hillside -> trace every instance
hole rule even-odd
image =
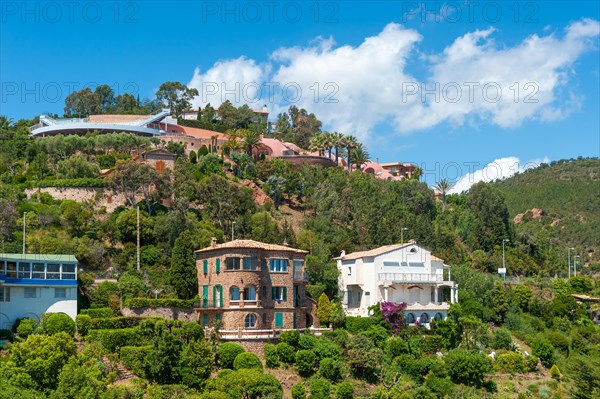
[[[600,159],[562,160],[538,167],[504,180],[495,182],[494,185],[502,191],[511,217],[514,218],[518,234],[547,239],[550,245],[564,248],[575,247],[577,252],[582,252],[587,258],[585,262],[597,262],[600,248],[600,170]]]

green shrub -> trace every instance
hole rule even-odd
[[[454,384],[449,377],[443,377],[443,378],[433,375],[429,375],[425,381],[425,386],[439,398],[450,397],[454,388]]]
[[[314,378],[309,381],[310,393],[309,399],[329,399],[331,391],[331,383],[327,380],[323,378]]]
[[[359,317],[347,316],[345,320],[345,324],[346,330],[353,334],[357,334],[361,332],[367,331],[370,327],[379,324],[376,320],[370,317]]]
[[[286,364],[293,364],[295,360],[295,356],[296,352],[293,346],[289,344],[284,342],[279,342],[276,346],[277,353],[281,361]]]
[[[533,348],[533,354],[539,358],[541,362],[546,368],[550,368],[554,364],[556,360],[555,348],[547,339],[543,338],[535,341],[532,346]]]
[[[87,335],[90,328],[92,318],[87,314],[80,314],[76,316],[76,328],[80,336],[85,336]]]
[[[560,332],[556,331],[548,331],[545,335],[549,342],[557,349],[563,352],[569,353],[570,341],[568,337],[564,334]]]
[[[291,391],[292,397],[292,399],[306,399],[306,389],[303,383],[301,382],[297,382],[299,383],[294,384]]]
[[[285,331],[281,333],[280,338],[280,342],[286,343],[290,345],[295,348],[298,348],[299,338],[300,340],[300,334],[298,330],[288,330],[290,331]]]
[[[558,381],[560,380],[561,374],[560,370],[559,369],[555,363],[550,369],[550,374],[552,378]]]
[[[138,376],[145,379],[144,366],[144,360],[148,353],[154,348],[151,344],[147,346],[142,346],[138,347],[134,346],[124,346],[120,348],[120,358],[124,366],[128,369],[132,371]]]
[[[484,378],[492,369],[489,359],[484,355],[478,351],[472,350],[452,349],[444,358],[448,374],[454,382],[469,385],[473,385],[480,387],[483,383]]]
[[[82,309],[79,314],[87,315],[94,319],[99,318],[110,318],[116,316],[116,315],[112,308],[108,307],[103,307],[105,308],[98,308]]]
[[[338,381],[341,377],[341,369],[339,361],[331,358],[325,358],[320,361],[319,366],[319,375],[333,382]]]
[[[334,343],[324,339],[318,339],[315,345],[312,350],[314,351],[317,356],[318,361],[319,361],[325,358],[340,359],[341,355],[341,351],[339,347]]]
[[[298,348],[300,349],[309,350],[314,348],[317,342],[317,338],[315,336],[308,334],[304,334],[300,336],[298,343]]]
[[[218,361],[220,368],[225,369],[234,369],[234,362],[237,356],[241,353],[245,352],[244,348],[241,345],[233,343],[227,342],[221,345],[219,349],[218,356]]]
[[[235,357],[233,364],[234,370],[245,369],[258,369],[263,370],[263,366],[261,360],[254,353],[246,352],[242,352]]]
[[[295,364],[299,374],[303,377],[308,377],[314,373],[315,366],[316,362],[316,356],[314,352],[310,350],[299,350],[295,356]]]
[[[17,334],[22,338],[26,338],[34,332],[37,326],[37,324],[35,320],[30,318],[24,318],[26,319],[22,319],[17,328]]]
[[[124,306],[131,308],[140,308],[149,307],[153,308],[158,307],[187,308],[192,308],[194,304],[199,299],[191,299],[187,300],[171,298],[151,299],[153,298],[130,298],[125,301]]]
[[[117,329],[137,327],[144,318],[142,317],[134,317],[118,316],[120,317],[100,318],[91,318],[89,329]]]
[[[69,316],[63,313],[51,313],[49,314],[45,314],[42,318],[41,326],[43,331],[49,335],[53,335],[60,332],[65,332],[73,337],[76,328],[75,323]]]
[[[114,330],[110,329],[96,330],[89,330],[87,338],[90,342],[98,342],[102,344],[104,348],[111,352],[115,352],[119,348],[126,346],[137,346],[146,344],[149,340],[144,339],[139,329],[135,328],[128,328],[126,329],[118,329]]]
[[[494,367],[497,371],[512,373],[525,373],[527,370],[523,356],[521,354],[514,352],[509,352],[502,354],[498,355],[495,362]]]
[[[352,399],[354,396],[354,390],[352,384],[346,381],[343,382],[337,385],[336,390],[336,399]]]
[[[348,340],[348,332],[343,329],[336,329],[331,331],[327,331],[323,333],[322,338],[330,341],[336,344],[340,348],[345,348]]]
[[[512,337],[509,330],[505,328],[500,328],[494,332],[492,343],[492,347],[495,349],[503,349],[510,350],[511,346],[513,342]]]
[[[408,341],[402,338],[398,337],[391,337],[386,341],[385,346],[384,352],[391,360],[398,356],[402,354],[406,354],[410,353],[410,349],[408,343]]]
[[[272,344],[265,344],[263,350],[266,366],[268,368],[275,368],[279,367],[279,357],[278,355],[276,346]]]
[[[529,372],[533,372],[537,371],[537,370],[539,359],[537,356],[531,355],[526,357],[525,357],[524,361],[526,370]]]

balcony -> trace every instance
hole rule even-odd
[[[294,270],[294,281],[304,282],[308,282],[309,280],[308,273],[301,270]]]
[[[405,284],[416,283],[435,284],[450,280],[444,280],[444,276],[440,274],[411,273],[379,273],[378,278],[379,282],[402,283],[407,283]]]

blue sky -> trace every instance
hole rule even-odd
[[[213,105],[226,99],[260,108],[265,102],[273,113],[285,110],[295,95],[296,104],[314,112],[324,123],[324,129],[356,135],[367,144],[373,160],[415,162],[424,168],[429,184],[445,177],[457,182],[457,190],[465,188],[477,178],[505,176],[541,160],[600,155],[600,124],[599,7],[598,1],[490,2],[325,1],[289,2],[134,1],[78,2],[71,7],[62,2],[1,2],[0,51],[0,112],[15,119],[30,118],[43,112],[62,113],[64,99],[71,89],[106,82],[118,92],[128,90],[149,98],[162,82],[173,79],[198,88]],[[268,87],[284,87],[292,92],[286,96],[277,88],[272,99],[267,98]],[[214,87],[229,89],[210,95]],[[467,100],[471,86],[473,98]]]

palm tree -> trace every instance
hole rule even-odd
[[[359,143],[357,138],[354,136],[350,135],[345,137],[345,142],[347,150],[348,169],[350,172],[351,168],[351,159],[352,155],[351,154],[352,150],[356,148]]]
[[[261,142],[261,138],[260,133],[254,130],[248,129],[239,129],[239,135],[242,139],[245,148],[248,155],[252,156],[253,150]]]
[[[323,148],[328,150],[329,154],[329,158],[331,159],[333,143],[333,135],[326,131],[322,133],[323,141]]]
[[[319,153],[319,156],[323,156],[324,140],[323,134],[314,134],[310,139],[309,150],[315,152],[315,151]]]
[[[370,156],[365,145],[361,143],[357,143],[352,152],[350,155],[350,160],[357,166],[357,170],[360,165],[361,165],[369,161],[370,160]]]
[[[345,138],[343,134],[338,132],[334,132],[332,135],[332,145],[335,149],[336,157],[335,156],[335,161],[336,165],[338,164],[339,154],[339,149],[343,147],[345,147]]]
[[[0,128],[6,130],[8,130],[12,124],[13,123],[13,119],[3,115],[0,115]]]
[[[433,185],[434,189],[441,194],[442,202],[442,206],[444,210],[446,206],[446,195],[449,190],[453,187],[453,184],[451,183],[446,179],[441,179],[440,181]]]

